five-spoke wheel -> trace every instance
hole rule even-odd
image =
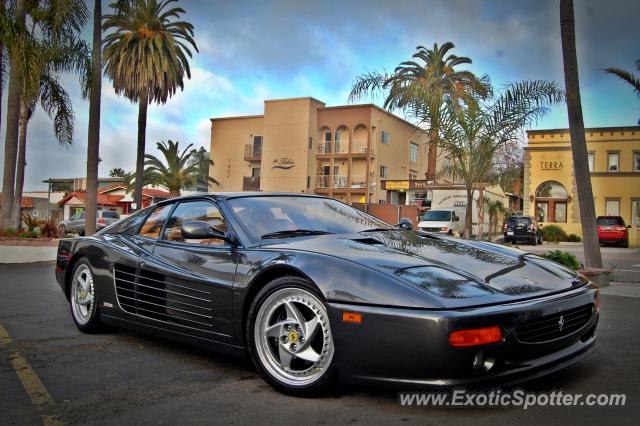
[[[89,263],[83,259],[76,263],[72,278],[70,290],[70,300],[72,315],[74,322],[79,329],[85,332],[97,331],[99,326],[99,319],[97,313],[98,309],[93,275]]]
[[[249,328],[248,338],[254,362],[265,378],[277,388],[293,393],[301,393],[316,390],[328,382],[332,372],[334,353],[334,347],[329,320],[325,306],[307,281],[297,277],[284,277],[275,280],[264,288],[256,297],[249,315]]]

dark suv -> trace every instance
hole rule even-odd
[[[516,243],[519,241],[527,242],[534,245],[542,244],[542,237],[541,233],[538,233],[538,227],[535,219],[529,216],[511,216],[505,220],[503,227],[504,243]]]

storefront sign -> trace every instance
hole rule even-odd
[[[383,189],[393,191],[405,191],[409,189],[410,187],[410,181],[385,181],[384,184],[385,184]]]
[[[562,161],[542,161],[544,162],[540,162],[540,169],[543,170],[561,170],[563,169],[563,165]]]
[[[292,168],[296,165],[293,159],[287,157],[283,157],[281,158],[277,158],[273,160],[273,164],[272,169],[278,169],[287,170]]]

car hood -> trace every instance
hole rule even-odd
[[[439,228],[444,227],[448,227],[451,222],[449,221],[422,221],[417,225],[420,227],[426,227],[433,228],[437,227]]]
[[[262,247],[289,250],[302,250],[342,258],[381,272],[393,278],[390,283],[409,283],[421,289],[445,307],[450,308],[466,307],[511,302],[566,291],[586,284],[588,280],[574,271],[530,253],[490,243],[409,231],[392,230],[354,234],[327,235],[276,240],[266,243]]]

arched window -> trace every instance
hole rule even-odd
[[[536,197],[547,198],[552,198],[567,199],[568,197],[566,189],[563,185],[556,181],[548,181],[543,183],[537,188],[536,193]]]
[[[537,222],[566,223],[568,194],[564,186],[560,183],[556,181],[547,181],[538,186],[535,195],[536,199],[535,206],[535,214]]]

